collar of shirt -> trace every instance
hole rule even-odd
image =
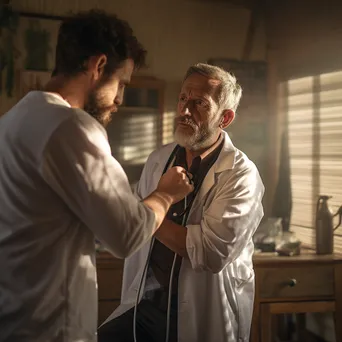
[[[206,150],[200,155],[193,158],[192,162],[192,166],[196,166],[195,168],[197,171],[202,162],[203,161],[213,153],[222,143],[224,139],[224,137],[222,133],[221,133],[219,137],[215,143]],[[188,167],[186,159],[186,151],[184,147],[181,147],[179,151],[176,156],[175,163],[174,161],[174,166],[181,166],[188,170]],[[191,166],[190,170],[193,168]]]
[[[205,151],[199,156],[201,159],[202,160],[206,158],[212,152],[217,148],[219,147],[222,142],[224,138],[222,132],[219,137],[215,143]]]

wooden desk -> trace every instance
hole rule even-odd
[[[120,303],[122,282],[123,268],[123,260],[116,259],[109,254],[110,253],[102,252],[97,255],[97,268],[98,290],[98,324],[100,325],[115,309]]]
[[[272,314],[285,313],[323,312],[330,311],[334,312],[335,322],[336,342],[342,342],[342,255],[322,256],[307,253],[296,257],[280,257],[264,253],[254,256],[254,265],[256,276],[256,289],[254,310],[251,334],[251,342],[267,342],[271,341],[270,331],[271,319]],[[121,292],[123,260],[114,259],[109,253],[100,253],[97,259],[99,309],[99,325],[119,305]]]
[[[306,253],[302,255],[294,257],[280,257],[272,255],[262,254],[254,256],[254,265],[256,277],[256,289],[254,310],[251,334],[251,342],[271,342],[271,318],[273,314],[287,313],[334,312],[336,342],[342,342],[342,255],[319,256],[312,253]]]

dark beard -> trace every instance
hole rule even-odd
[[[106,127],[110,122],[112,118],[112,114],[109,109],[105,106],[103,106],[97,96],[98,88],[95,88],[88,96],[87,101],[84,107],[84,110],[98,121],[102,126]]]

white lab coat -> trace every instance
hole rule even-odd
[[[189,259],[183,259],[179,276],[178,301],[178,342],[224,342],[249,341],[254,295],[254,274],[252,262],[253,246],[252,237],[263,215],[262,200],[264,188],[256,167],[243,153],[234,147],[227,133],[224,132],[225,142],[217,161],[209,171],[194,202],[188,219],[186,245]],[[106,321],[117,317],[134,306],[139,286],[151,243],[149,242],[129,258],[125,262],[121,304]],[[137,193],[142,199],[156,189],[166,162],[176,144],[169,144],[151,154],[146,164],[137,188]],[[143,293],[141,290],[140,300]]]
[[[112,157],[105,130],[96,120],[82,110],[73,108],[57,94],[35,91],[28,94],[0,119],[0,319],[0,342],[97,342],[97,285],[94,234],[115,257],[123,258],[137,250],[152,236],[155,226],[155,214],[132,194],[127,177],[119,163]]]

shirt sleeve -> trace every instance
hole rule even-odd
[[[187,225],[187,229],[186,247],[193,270],[206,270],[217,273],[224,269],[226,265],[232,262],[239,256],[250,241],[263,216],[262,198],[264,193],[264,188],[258,172],[255,166],[251,163],[246,169],[228,179],[226,183],[221,185],[210,204],[205,208],[201,222],[197,225]]]
[[[105,133],[96,121],[91,118],[81,118],[77,116],[73,116],[60,125],[51,136],[44,150],[41,166],[41,172],[44,179],[53,190],[64,202],[71,211],[85,224],[113,255],[119,258],[125,258],[137,250],[152,236],[155,226],[155,216],[153,212],[133,195],[127,178],[120,164],[112,157],[110,149]]]

